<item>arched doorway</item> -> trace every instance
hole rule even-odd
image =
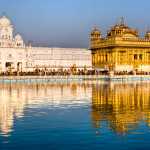
[[[17,72],[22,72],[22,62],[18,62],[17,65]]]
[[[7,71],[10,75],[13,71],[14,67],[14,63],[12,62],[6,62],[5,66],[6,68],[6,73]]]

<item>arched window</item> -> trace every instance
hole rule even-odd
[[[134,60],[137,60],[138,58],[137,54],[134,54]]]
[[[142,61],[143,56],[141,53],[139,56],[140,61],[141,59]]]
[[[105,54],[106,62],[108,61],[108,57],[106,53],[106,56]]]

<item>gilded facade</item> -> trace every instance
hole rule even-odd
[[[90,48],[92,51],[92,63],[94,68],[99,69],[107,70],[120,71],[128,71],[126,72],[135,71],[139,71],[150,72],[150,31],[147,31],[144,37],[140,37],[139,34],[138,30],[129,27],[125,24],[123,19],[121,19],[121,21],[117,24],[112,27],[111,28],[107,33],[105,37],[102,37],[102,35],[99,29],[95,28],[94,29],[91,33],[90,40]]]

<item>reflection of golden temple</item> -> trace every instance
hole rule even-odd
[[[12,127],[14,123],[14,118],[19,118],[24,116],[24,109],[28,107],[33,105],[37,107],[40,107],[44,105],[50,105],[57,106],[66,104],[74,104],[81,100],[81,99],[86,101],[84,102],[87,103],[87,99],[91,98],[91,87],[87,86],[88,84],[36,84],[15,84],[9,85],[11,84],[0,84],[0,132],[2,132],[2,134],[7,136],[12,131]]]
[[[150,72],[150,31],[147,31],[147,32],[143,38],[139,36],[139,34],[137,30],[129,27],[125,24],[123,19],[121,19],[121,21],[117,24],[112,27],[108,32],[106,37],[102,37],[100,30],[96,28],[94,28],[92,32],[90,38],[91,38],[90,47],[91,51],[92,49],[92,63],[95,68],[106,69],[113,70],[117,72],[120,71],[128,71],[126,72],[135,71],[139,71]]]
[[[138,125],[139,121],[143,120],[148,123],[146,124],[150,127],[150,84],[148,83],[143,83],[135,84],[137,83],[131,84],[115,84],[112,83],[108,84],[94,85],[92,89],[93,89],[92,94],[92,119],[95,127],[98,128],[100,127],[100,122],[105,120],[106,121],[107,121],[110,128],[118,133],[125,133],[130,130],[134,128]]]

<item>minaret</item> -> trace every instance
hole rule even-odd
[[[3,47],[12,47],[13,45],[13,27],[9,18],[5,16],[2,16],[0,19],[0,37],[1,43],[4,43],[0,46]]]

